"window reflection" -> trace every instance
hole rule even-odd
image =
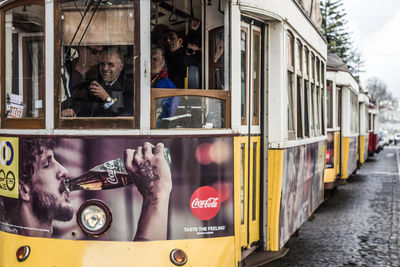
[[[164,107],[163,102],[164,98],[159,98],[155,100],[155,114],[156,128],[226,128],[225,121],[225,101],[223,100],[213,98],[197,96],[186,96],[184,97],[180,97],[179,105],[176,110],[173,116],[167,117],[162,116]]]
[[[44,118],[44,41],[43,37],[44,27],[44,8],[39,5],[25,5],[13,8],[5,12],[5,22],[4,26],[5,42],[5,85],[6,117],[11,118]]]

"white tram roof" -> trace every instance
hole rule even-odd
[[[300,1],[288,0],[241,0],[238,4],[242,12],[243,13],[265,21],[270,21],[272,20],[285,22],[288,26],[290,30],[295,31],[296,35],[301,36],[304,42],[309,44],[321,57],[325,62],[327,59],[327,47],[325,39],[321,33],[319,27],[315,24],[319,24],[318,19],[320,13],[319,4],[314,6],[313,11],[303,9],[302,6],[309,6],[304,0]],[[311,14],[312,18],[310,19],[307,13]]]
[[[336,83],[336,85],[341,86],[346,86],[348,87],[357,94],[359,94],[359,84],[352,74],[351,72],[341,58],[335,54],[330,53],[328,54],[327,69],[327,73],[326,75],[328,80],[330,80]]]

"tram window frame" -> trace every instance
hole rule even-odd
[[[62,78],[61,68],[54,68],[54,112],[55,128],[66,129],[130,129],[139,128],[140,110],[140,80],[141,76],[140,65],[140,44],[136,43],[123,46],[128,47],[133,47],[132,55],[133,81],[133,88],[132,88],[134,97],[133,104],[133,116],[109,117],[65,117],[61,116],[61,93],[62,87],[61,76]],[[54,62],[54,66],[62,66],[62,62],[61,55],[63,55],[62,32],[62,26],[61,22],[62,14],[62,1],[54,1],[54,43],[55,41]],[[134,40],[140,40],[140,0],[131,0],[132,4],[134,24],[133,31],[133,36]],[[94,44],[97,45],[107,46],[108,44]],[[115,46],[114,44],[110,46]]]
[[[45,45],[46,41],[46,22],[45,1],[41,0],[33,0],[31,1],[25,0],[13,2],[2,7],[0,14],[1,21],[0,23],[1,27],[0,34],[1,32],[0,41],[1,45],[0,52],[0,81],[2,101],[1,106],[1,128],[16,129],[43,129],[46,125],[46,83],[45,85],[46,78],[44,70],[46,65],[45,54],[46,49]],[[29,6],[33,5],[42,6],[42,10],[44,15],[43,20],[43,30],[42,34],[36,36],[32,36],[33,39],[41,39],[43,52],[42,61],[41,61],[43,73],[38,78],[38,82],[42,84],[38,86],[39,91],[36,93],[40,94],[41,99],[39,99],[34,103],[40,106],[35,108],[43,110],[38,112],[42,116],[38,118],[32,117],[27,117],[15,118],[7,117],[6,108],[7,110],[7,102],[10,97],[6,97],[6,86],[5,79],[6,81],[5,72],[6,58],[5,41],[6,43],[5,34],[6,30],[4,29],[5,23],[6,12],[21,6]],[[25,87],[28,79],[24,78],[23,85],[23,96],[30,98],[26,95],[28,88]],[[24,101],[18,105],[24,105],[26,114],[27,107],[25,107]],[[24,64],[23,69],[23,73],[26,69]],[[18,63],[18,68],[22,67]]]

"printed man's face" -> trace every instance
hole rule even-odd
[[[32,176],[32,203],[33,211],[37,217],[44,219],[51,220],[68,221],[72,219],[73,215],[73,209],[69,198],[69,194],[66,190],[63,180],[67,177],[68,173],[66,169],[55,159],[53,150],[42,147],[43,153],[36,155],[36,160],[34,164],[34,172]]]

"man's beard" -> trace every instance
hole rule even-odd
[[[63,205],[57,202],[57,198],[54,194],[47,192],[41,188],[36,188],[38,187],[33,186],[32,195],[33,200],[32,207],[34,214],[39,218],[43,220],[56,220],[64,222],[71,220],[73,216],[74,211],[72,207],[68,205]],[[61,194],[65,191],[65,187],[61,182],[59,190],[60,194]]]

